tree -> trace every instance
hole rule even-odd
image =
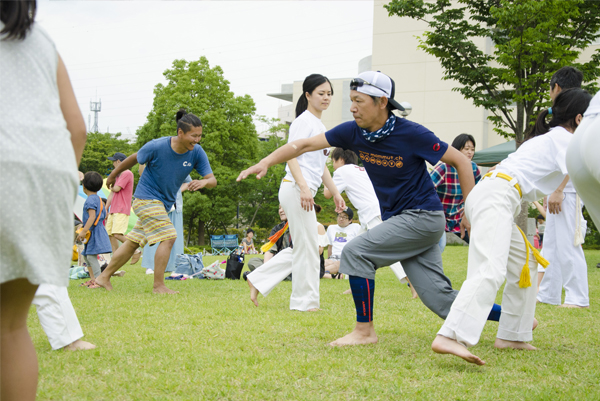
[[[197,61],[175,60],[171,69],[165,70],[166,85],[157,84],[154,90],[153,108],[148,115],[147,121],[137,132],[137,144],[141,146],[151,140],[159,137],[176,135],[176,111],[183,107],[189,112],[196,114],[202,120],[203,126],[201,145],[206,152],[218,184],[216,188],[202,191],[196,194],[185,194],[184,203],[184,221],[188,222],[188,232],[197,228],[199,244],[204,244],[204,235],[206,228],[210,232],[226,228],[235,218],[237,206],[236,200],[244,195],[240,191],[246,187],[238,185],[235,181],[240,172],[255,160],[258,148],[258,140],[252,118],[255,111],[254,101],[247,95],[237,97],[230,91],[229,83],[224,77],[222,69],[218,66],[211,68],[208,61],[204,56]]]
[[[420,48],[439,59],[444,71],[444,79],[455,79],[460,85],[453,89],[478,106],[484,107],[492,113],[489,119],[493,122],[495,131],[505,137],[516,137],[517,143],[521,143],[542,108],[549,106],[549,84],[552,74],[561,67],[568,65],[574,66],[584,72],[584,82],[592,82],[587,86],[588,90],[596,90],[598,86],[594,82],[600,75],[600,50],[596,51],[588,63],[576,63],[579,54],[600,36],[600,2],[579,0],[437,0],[433,1],[415,0],[393,0],[385,7],[390,16],[396,15],[426,22],[429,28],[420,39]],[[476,45],[475,41],[491,37],[493,50],[489,55]]]
[[[99,172],[102,176],[107,176],[113,169],[113,162],[107,159],[115,153],[120,152],[129,155],[136,151],[136,146],[125,139],[121,139],[121,133],[115,133],[117,134],[93,132],[87,134],[87,138],[86,145],[84,150],[79,168],[83,173],[90,171],[94,171]]]
[[[243,226],[252,227],[256,226],[269,229],[280,222],[278,211],[279,202],[278,197],[279,188],[282,180],[285,175],[285,164],[282,163],[270,168],[266,176],[259,180],[244,180],[240,184],[246,186],[244,190],[245,195],[244,199],[240,199],[240,222]],[[258,116],[258,120],[268,125],[267,131],[270,135],[267,141],[261,141],[259,144],[259,150],[256,162],[267,156],[279,147],[285,144],[287,139],[289,124],[281,123],[279,119],[267,118],[264,116]]]

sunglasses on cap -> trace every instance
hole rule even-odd
[[[350,89],[353,90],[357,90],[358,87],[363,87],[361,86],[366,85],[374,87],[384,92],[386,95],[390,96],[390,94],[385,90],[380,87],[370,83],[360,78],[354,78],[350,83]]]

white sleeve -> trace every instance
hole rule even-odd
[[[299,119],[294,120],[291,125],[289,130],[289,134],[288,143],[300,139],[309,138],[312,131],[308,123],[302,118],[297,118]]]
[[[341,168],[338,168],[334,173],[332,178],[335,185],[337,189],[340,194],[344,191],[345,191],[347,186],[346,181],[347,181],[345,178]]]

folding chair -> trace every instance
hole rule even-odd
[[[223,235],[211,235],[211,247],[212,255],[223,255],[223,250],[226,249],[225,246],[225,240]]]
[[[235,251],[238,247],[238,238],[237,234],[232,234],[234,235],[225,235],[224,242],[224,248],[227,249],[227,254],[231,254],[230,253]]]

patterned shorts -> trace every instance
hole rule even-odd
[[[163,203],[157,200],[134,199],[132,206],[134,211],[138,218],[135,226],[132,230],[126,237],[129,241],[139,244],[140,247],[144,247],[146,243],[153,244],[168,240],[177,238],[176,231],[168,216]]]

